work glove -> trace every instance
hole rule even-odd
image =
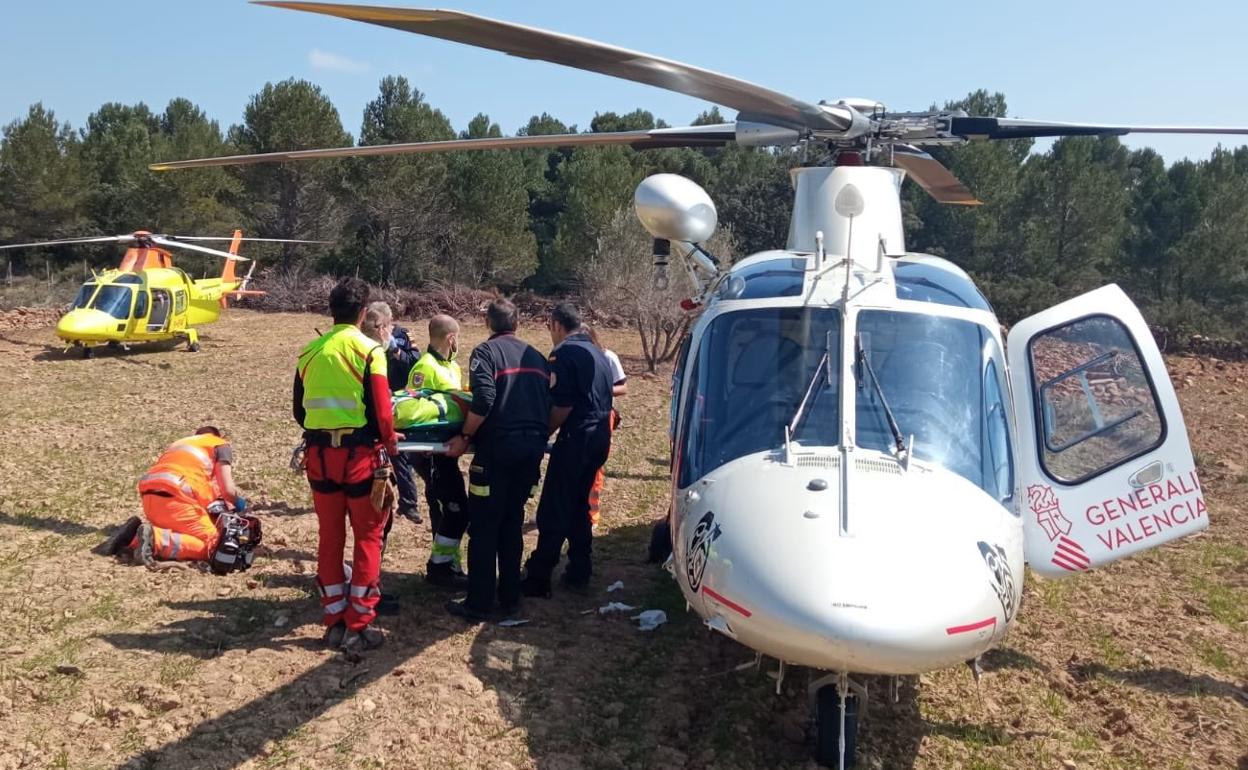
[[[247,507],[247,500],[241,495],[236,495],[234,503],[234,509],[236,513],[243,513]]]

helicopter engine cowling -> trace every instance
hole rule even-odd
[[[690,605],[715,629],[769,656],[818,669],[877,674],[910,674],[933,670],[977,657],[1003,636],[1022,595],[1022,528],[1004,507],[955,473],[914,463],[906,472],[888,455],[859,450],[848,475],[851,503],[844,507],[838,450],[829,450],[786,465],[773,456],[753,455],[727,463],[679,495],[675,538],[677,579]]]

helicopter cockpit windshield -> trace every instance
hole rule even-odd
[[[861,447],[893,453],[896,440],[888,418],[891,411],[901,435],[913,438],[914,456],[952,470],[1003,502],[1011,497],[1013,482],[1009,421],[1006,407],[1002,353],[986,328],[970,321],[927,314],[864,309],[857,317],[857,331],[860,347],[878,378],[879,388],[873,388],[867,372],[857,378],[856,415],[856,444]]]
[[[98,291],[91,303],[91,307],[104,312],[118,319],[125,319],[129,317],[134,293],[132,289],[126,286],[112,285],[103,285]]]
[[[683,487],[724,464],[739,457],[782,446],[785,430],[806,398],[793,440],[804,446],[836,446],[839,442],[840,357],[837,353],[841,331],[841,313],[834,309],[801,307],[772,307],[727,312],[713,319],[702,338],[689,378],[692,392],[686,400],[678,482]],[[834,347],[827,361],[831,376],[815,377],[831,340]]]

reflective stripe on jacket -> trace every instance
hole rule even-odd
[[[387,378],[387,363],[382,347],[352,324],[337,324],[329,332],[306,346],[298,359],[298,374],[303,386],[304,428],[312,430],[325,430],[364,427],[367,423],[365,399],[365,373]]]
[[[225,439],[211,434],[203,434],[180,439],[168,447],[140,480],[138,486],[140,493],[157,491],[164,492],[186,499],[191,499],[205,506],[220,497],[222,493],[217,482],[215,456],[216,448],[229,445]]]

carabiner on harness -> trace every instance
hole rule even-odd
[[[290,470],[294,473],[303,473],[306,468],[306,440],[302,440],[292,451],[290,462]]]

